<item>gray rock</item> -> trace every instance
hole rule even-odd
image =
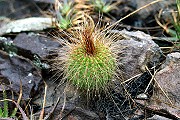
[[[20,35],[19,33],[13,41],[13,44],[17,47],[20,54],[24,56],[25,55],[30,54],[36,55],[35,54],[42,58],[43,58],[49,55],[49,52],[53,52],[52,51],[57,49],[58,47],[62,47],[62,44],[59,42],[61,41],[60,39],[58,43],[58,40],[53,40],[52,38],[44,37],[46,36],[41,36],[37,34],[33,34],[32,32],[32,34],[20,33]],[[29,58],[30,57],[26,56],[25,57]]]
[[[153,95],[151,99],[152,99],[150,103],[149,102],[149,107],[154,107],[158,109],[162,109],[175,116],[180,119],[180,108],[179,110],[180,102],[180,72],[179,74],[180,68],[180,54],[179,52],[175,52],[168,55],[167,56],[165,63],[161,66],[161,70],[157,73],[155,77],[157,82],[159,85],[160,86],[156,86],[154,95]],[[160,87],[162,88],[164,92],[160,89]],[[166,95],[164,93],[165,91]]]
[[[127,38],[126,39],[120,40],[119,40],[116,42],[115,43],[119,50],[120,51],[117,59],[119,68],[120,68],[123,73],[121,73],[125,80],[130,78],[134,76],[144,72],[145,70],[145,66],[148,65],[154,66],[155,65],[159,64],[160,60],[161,55],[162,57],[162,52],[158,45],[153,41],[152,40],[151,36],[144,33],[140,31],[133,32],[129,32],[125,30],[118,32]]]
[[[148,120],[173,120],[168,118],[167,118],[157,115],[152,116],[154,117],[148,118],[146,119]]]
[[[27,100],[28,99],[34,95],[38,88],[38,86],[40,83],[42,79],[41,72],[35,67],[31,61],[21,56],[15,55],[17,56],[9,56],[9,54],[5,53],[6,52],[0,50],[0,73],[2,78],[3,78],[1,82],[4,83],[11,88],[13,89],[11,90],[17,93],[20,91],[20,87],[22,84],[22,94],[23,99]]]
[[[35,0],[33,1],[38,2],[47,3],[54,4],[56,2],[53,0]]]
[[[51,119],[53,120],[58,118],[59,116],[59,119],[68,120],[100,120],[99,116],[95,113],[92,111],[87,110],[80,107],[77,107],[73,104],[69,102],[66,102],[64,108],[64,109],[63,108],[63,104],[57,106],[55,110],[53,112],[51,116],[49,115],[52,111],[52,107],[48,108],[45,108],[45,115],[48,115],[44,117],[46,118],[44,119]],[[36,119],[40,118],[39,117],[40,112],[39,112],[35,114],[34,117]],[[61,110],[62,112],[62,114],[61,119],[59,114],[61,113],[61,112]],[[52,117],[53,115],[54,117],[54,118]],[[62,109],[64,110],[62,111]]]
[[[142,19],[148,19],[146,18],[154,13],[157,13],[160,9],[164,9],[168,6],[172,6],[175,5],[176,1],[174,0],[163,0],[163,1],[156,3],[150,6],[145,8],[138,12],[139,16],[141,16]],[[131,1],[132,5],[136,6],[137,9],[141,7],[154,1],[155,0],[140,0],[142,1],[136,0],[128,0]],[[167,11],[166,13],[167,15],[169,11]]]
[[[55,19],[53,18],[49,18],[37,17],[33,17],[31,18],[27,18],[14,21],[10,22],[11,23],[6,24],[0,28],[0,36],[5,34],[12,33],[17,33],[25,31],[38,31],[43,30],[48,28],[52,28],[53,26],[54,21],[55,23]]]
[[[17,54],[26,58],[29,58],[30,60],[37,59],[34,57],[39,57],[37,58],[42,59],[48,56],[49,56],[49,54],[53,53],[60,47],[62,47],[62,44],[64,44],[60,42],[64,40],[61,39],[57,40],[52,40],[54,39],[50,38],[33,33],[29,34],[23,33],[19,33],[14,40],[10,39],[11,38],[0,37],[0,45],[1,49],[2,49],[8,53],[12,53]]]

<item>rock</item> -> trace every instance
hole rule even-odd
[[[37,7],[35,4],[33,0],[7,0],[3,1],[1,0],[0,3],[0,16],[5,16],[13,20],[15,20],[25,18],[32,16],[44,16],[44,15],[40,9],[43,10],[45,10],[45,7],[47,7],[47,4],[37,4]]]
[[[133,26],[138,27],[151,27],[156,24],[156,21],[152,19],[154,19],[154,15],[159,13],[161,9],[162,10],[163,10],[161,15],[162,15],[163,20],[169,20],[165,22],[172,21],[168,18],[172,18],[172,12],[169,12],[173,9],[176,10],[176,1],[174,0],[164,0],[160,1],[147,7],[145,7],[141,10],[134,14],[135,15],[130,16],[124,20],[122,22],[130,26],[123,26],[130,30],[131,29],[133,29]],[[118,6],[119,9],[114,11],[113,13],[117,19],[119,19],[128,14],[150,3],[156,1],[154,0],[140,0],[142,1],[136,0],[120,0],[124,2]],[[150,32],[149,30],[148,32]],[[154,34],[153,32],[152,34]]]
[[[159,12],[160,9],[164,9],[168,6],[176,5],[174,4],[176,3],[175,0],[170,0],[172,1],[167,0],[163,0],[163,1],[156,3],[146,8],[145,8],[138,12],[139,16],[143,19],[147,19],[147,17],[158,12]],[[140,0],[130,0],[134,7],[135,5],[137,9],[154,1],[155,0],[138,1]]]
[[[33,17],[31,18],[27,18],[13,21],[7,24],[6,24],[0,28],[0,36],[5,35],[3,34],[13,33],[17,33],[25,31],[38,31],[43,30],[49,28],[53,28],[53,23],[55,23],[55,19],[53,18],[49,18],[37,17]]]
[[[53,0],[33,0],[36,2],[40,2],[45,3],[54,4],[56,2]]]
[[[162,56],[162,52],[158,45],[154,42],[152,40],[151,36],[144,33],[140,31],[133,32],[129,32],[125,30],[119,32],[119,33],[125,36],[127,36],[126,39],[120,40],[119,39],[116,43],[115,41],[116,46],[119,46],[119,51],[121,51],[117,60],[119,62],[117,63],[120,69],[122,69],[122,77],[123,75],[125,80],[130,78],[134,76],[144,72],[145,70],[145,66],[152,66],[156,65],[160,63],[160,59]]]
[[[168,118],[167,118],[157,115],[152,116],[154,117],[148,118],[146,119],[148,120],[173,120]]]
[[[62,115],[63,119],[64,120],[100,120],[98,115],[95,113],[91,111],[84,109],[83,109],[80,107],[73,106],[75,105],[69,102],[66,102],[64,108]],[[62,105],[58,105],[52,114],[53,114],[54,118],[52,117],[48,117],[50,119],[57,119],[59,116],[61,110],[62,112],[63,105],[61,104]],[[48,108],[46,108],[45,111],[45,113],[47,116],[45,116],[45,119],[47,119],[48,114],[51,112],[52,107]],[[38,118],[40,113],[36,113],[34,116],[37,120]]]
[[[18,49],[18,50],[22,56],[27,56],[25,57],[30,58],[26,55],[30,54],[28,55],[37,55],[41,58],[44,58],[48,56],[50,52],[51,52],[59,47],[63,46],[62,45],[61,43],[56,40],[51,39],[47,37],[38,35],[36,34],[31,34],[21,33],[16,36],[16,37],[13,41],[14,47],[15,45]],[[61,41],[60,39],[59,41]]]
[[[0,16],[0,27],[1,27],[10,22],[10,19],[6,17]]]
[[[168,54],[165,63],[161,66],[161,70],[157,73],[155,77],[157,82],[159,85],[158,87],[156,83],[156,87],[154,91],[155,92],[153,96],[151,98],[149,105],[150,108],[155,108],[160,110],[161,109],[180,119],[180,81],[180,72],[179,74],[180,68],[180,54],[179,52],[175,52],[175,53]],[[159,87],[159,86],[161,87],[166,94],[166,96]]]
[[[2,78],[8,80],[8,83],[7,80],[5,84],[11,88],[11,90],[15,92],[16,93],[18,93],[20,89],[21,81],[22,83],[22,89],[23,99],[28,99],[34,95],[38,88],[38,86],[42,79],[40,71],[35,67],[31,61],[23,57],[19,56],[10,56],[6,53],[0,50],[0,74]]]
[[[2,37],[0,37],[0,48],[8,53],[12,53],[17,54],[26,58],[31,59],[29,60],[34,60],[37,58],[42,59],[47,57],[51,53],[55,52],[56,49],[62,46],[62,43],[60,43],[61,40],[58,41],[51,38],[46,37],[38,35],[39,34],[30,33],[29,34],[23,33],[19,33],[14,40],[8,38]],[[36,58],[35,57],[36,55]]]

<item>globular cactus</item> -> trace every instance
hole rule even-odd
[[[112,38],[108,35],[96,27],[95,26],[93,21],[90,17],[86,15],[87,19],[84,21],[83,25],[80,26],[78,30],[72,31],[72,32],[69,38],[71,42],[66,42],[65,46],[59,51],[59,55],[54,61],[53,66],[53,70],[56,70],[56,73],[60,75],[61,71],[62,70],[63,70],[64,78],[65,78],[72,84],[81,90],[94,91],[98,92],[103,90],[107,88],[115,73],[116,65],[116,59],[115,54],[113,54],[111,50],[112,44]]]

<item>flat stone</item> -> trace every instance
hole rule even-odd
[[[12,33],[17,33],[25,31],[39,31],[49,28],[53,28],[53,24],[55,21],[55,19],[53,18],[36,17],[33,17],[31,18],[20,19],[18,20],[12,21],[4,25],[0,28],[0,36],[5,34]]]

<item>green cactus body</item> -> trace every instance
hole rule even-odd
[[[66,70],[68,80],[74,85],[79,88],[82,89],[90,91],[100,91],[108,86],[109,81],[111,80],[114,74],[115,68],[115,59],[112,54],[109,47],[99,40],[95,41],[94,39],[93,41],[94,47],[92,53],[92,48],[88,49],[91,54],[88,54],[86,48],[87,46],[83,44],[75,45],[71,51],[68,57],[67,63],[67,72]],[[88,46],[90,44],[89,40],[88,42]]]

